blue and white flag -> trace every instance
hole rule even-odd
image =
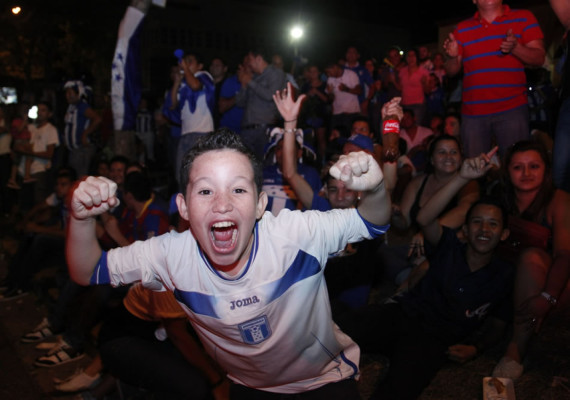
[[[140,45],[140,34],[142,23],[141,23],[146,14],[133,7],[128,7],[119,27],[117,45],[115,51],[112,67],[111,87],[112,107],[115,130],[135,130],[137,108],[140,101],[142,88]]]

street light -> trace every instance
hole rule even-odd
[[[291,37],[294,41],[299,40],[303,35],[304,33],[303,28],[297,25],[292,28],[290,32]]]
[[[22,11],[21,7],[17,6],[16,6],[12,8],[11,11],[14,15],[18,15]]]

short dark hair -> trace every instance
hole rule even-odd
[[[75,170],[73,168],[69,167],[62,167],[57,171],[56,175],[56,179],[61,178],[67,178],[72,182],[73,182],[77,179],[77,175]]]
[[[479,205],[489,205],[497,207],[501,211],[503,227],[502,225],[503,230],[508,227],[508,213],[504,203],[497,197],[485,195],[480,198],[471,205],[466,214],[465,221],[466,225],[469,221],[472,213],[475,208]]]
[[[38,103],[38,107],[39,105],[43,105],[51,112],[53,112],[53,108],[52,103],[46,100],[41,100]]]
[[[195,160],[199,156],[211,151],[222,150],[233,150],[246,156],[250,160],[254,175],[254,180],[258,194],[261,192],[262,182],[262,165],[251,150],[244,144],[239,135],[226,128],[221,128],[217,130],[201,137],[197,142],[186,154],[183,159],[180,172],[180,182],[184,189],[182,192],[186,197],[186,188],[189,182],[190,171]]]
[[[255,47],[257,48],[253,48],[247,53],[251,53],[254,57],[261,56],[265,62],[270,62],[271,60],[271,56],[269,56],[270,52],[266,48],[262,47]]]
[[[130,161],[129,160],[127,157],[120,155],[116,155],[109,161],[109,165],[110,165],[116,162],[119,162],[124,164],[125,168],[128,166]]]
[[[152,195],[152,186],[150,180],[142,173],[138,171],[135,171],[128,174],[125,179],[124,188],[125,193],[131,193],[135,200],[140,202],[144,202],[150,199]]]

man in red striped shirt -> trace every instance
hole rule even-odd
[[[502,154],[510,144],[529,137],[529,123],[525,66],[540,66],[544,63],[545,57],[543,34],[537,21],[533,14],[526,10],[514,10],[500,0],[472,0],[477,7],[477,11],[473,17],[458,24],[453,33],[445,40],[444,47],[447,54],[446,70],[449,75],[455,75],[463,69],[462,118],[461,137],[467,158],[476,156],[491,147],[491,142],[494,136]]]

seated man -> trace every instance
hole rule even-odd
[[[6,288],[5,292],[0,295],[0,301],[6,301],[16,299],[28,294],[28,290],[32,289],[32,276],[42,268],[57,265],[65,265],[64,251],[65,235],[67,220],[67,208],[65,204],[65,198],[70,191],[75,180],[75,173],[68,169],[63,169],[58,172],[56,179],[55,191],[42,202],[33,207],[24,217],[21,226],[25,235],[19,246],[17,253],[9,266],[9,272],[4,284]]]
[[[83,357],[87,338],[87,332],[98,323],[108,305],[110,299],[124,296],[124,290],[108,287],[81,287],[67,278],[64,283],[54,308],[49,314],[33,331],[24,335],[21,340],[25,343],[31,343],[40,341],[57,333],[62,333],[62,337],[53,348],[34,362],[37,367],[50,367],[72,361]],[[125,205],[121,218],[117,219],[109,213],[104,214],[104,226],[109,236],[120,246],[125,246],[137,240],[144,240],[167,232],[169,228],[167,212],[154,202],[150,180],[140,172],[131,172],[125,177],[123,198]]]
[[[185,158],[181,175],[186,183],[184,193],[176,197],[181,216],[190,222],[190,230],[182,233],[174,232],[103,253],[97,243],[94,229],[96,216],[116,205],[115,184],[107,179],[90,177],[75,189],[71,203],[73,209],[67,245],[70,272],[75,280],[83,284],[125,284],[140,280],[148,288],[172,290],[190,319],[206,350],[223,368],[234,383],[231,392],[231,399],[272,398],[279,392],[282,398],[295,398],[297,393],[309,392],[303,397],[337,399],[358,398],[358,392],[354,378],[358,372],[359,349],[332,321],[323,274],[328,255],[344,248],[348,242],[355,242],[385,233],[390,211],[390,201],[382,180],[382,172],[372,157],[364,153],[354,153],[342,157],[331,169],[331,173],[344,181],[351,190],[362,191],[358,209],[337,210],[331,213],[290,211],[285,209],[277,216],[264,211],[268,198],[261,190],[261,167],[237,135],[226,130],[220,130],[202,138]]]
[[[512,267],[494,256],[498,243],[509,235],[506,212],[497,200],[490,198],[480,200],[473,205],[467,215],[466,222],[462,229],[466,242],[460,241],[454,231],[440,224],[437,215],[454,194],[471,179],[475,179],[483,175],[490,167],[489,160],[495,151],[464,162],[460,175],[436,192],[419,213],[418,219],[427,241],[437,247],[429,257],[430,267],[423,279],[408,292],[404,292],[394,297],[388,303],[371,305],[337,319],[339,326],[367,352],[380,353],[391,358],[387,375],[377,386],[371,399],[416,399],[448,358],[455,361],[464,362],[474,357],[501,337],[511,315],[511,294],[514,272]]]

